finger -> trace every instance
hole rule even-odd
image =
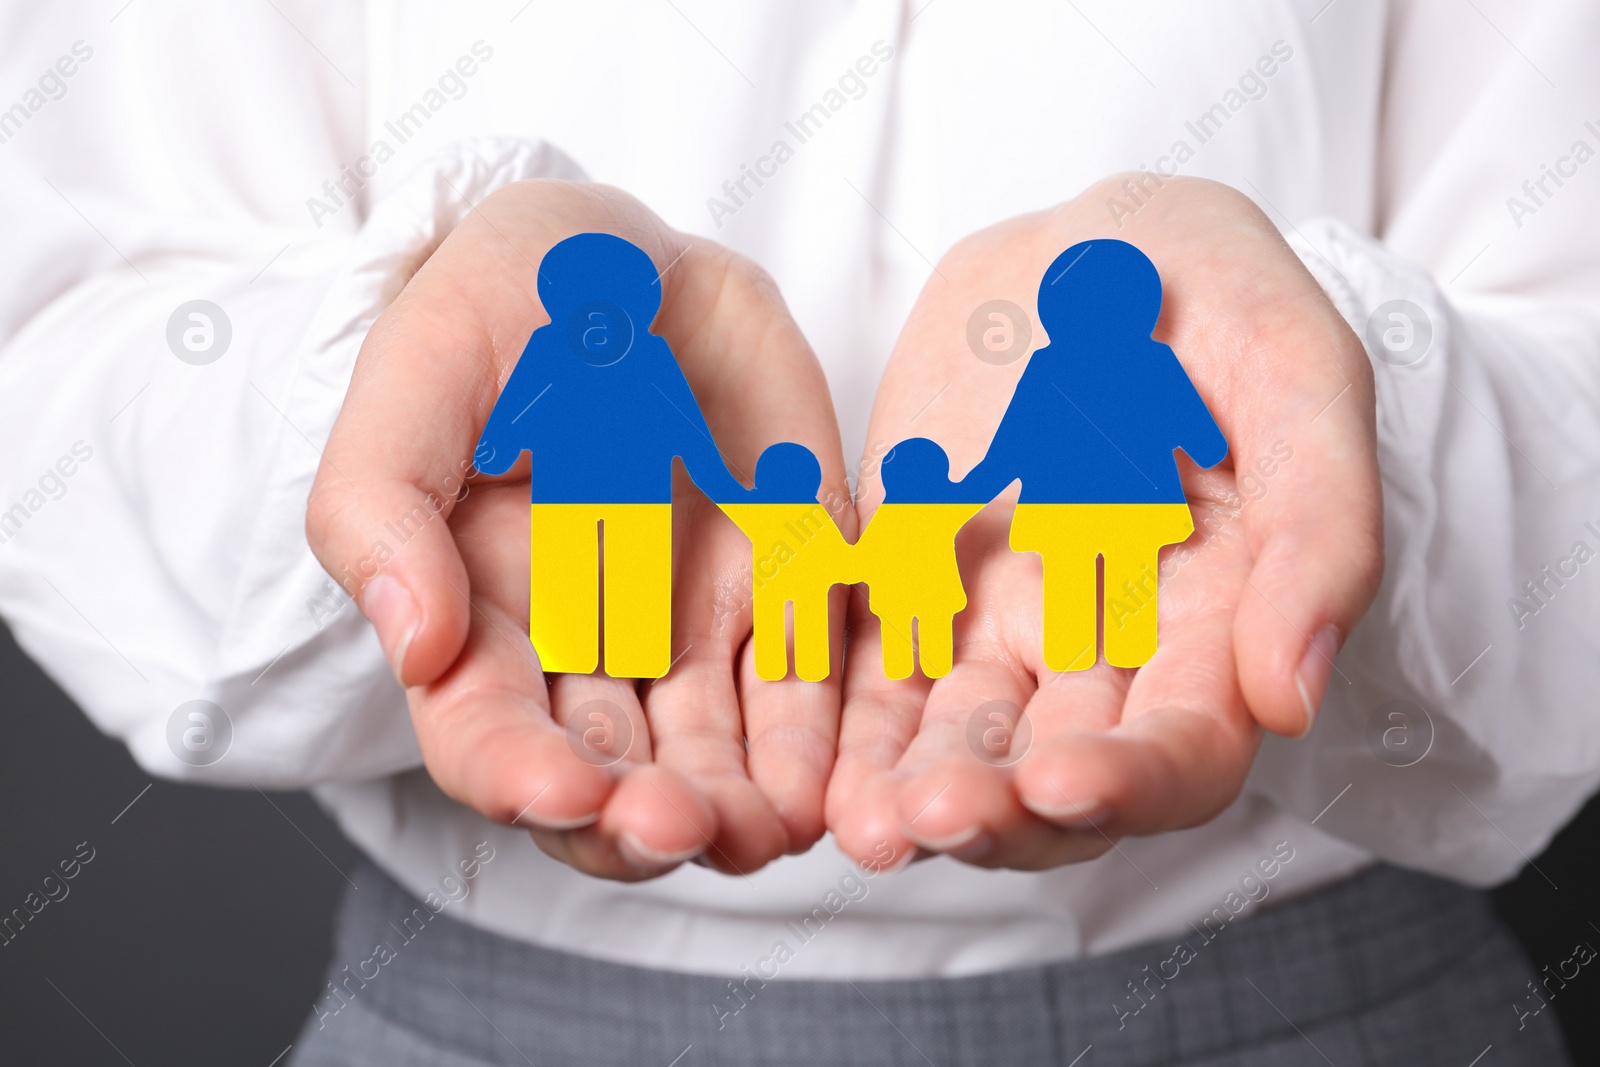
[[[735,690],[736,671],[751,623],[752,546],[735,527],[691,491],[678,497],[695,501],[691,536],[682,544],[674,611],[675,654],[683,657],[667,678],[652,685],[647,704],[658,738],[697,739],[661,754],[698,782],[703,772],[719,791],[718,811],[728,832],[742,837],[741,853],[723,840],[707,860],[760,865],[772,840],[767,817],[777,818],[779,851],[801,852],[822,835],[824,794],[835,745],[842,671],[842,612],[832,614],[832,674],[817,685],[792,678],[766,683],[746,667]],[[685,370],[730,471],[748,484],[762,449],[779,441],[801,442],[815,454],[824,474],[818,499],[853,538],[853,514],[833,407],[821,368],[771,280],[753,264],[707,242],[691,240],[681,261],[672,268],[677,313],[661,322],[661,333],[684,358]]]
[[[1188,266],[1193,250],[1175,254],[1159,336],[1172,325],[1172,343],[1222,426],[1241,487],[1260,487],[1244,498],[1241,513],[1255,560],[1234,626],[1241,689],[1259,721],[1277,732],[1294,735],[1307,731],[1330,677],[1338,678],[1333,661],[1338,648],[1373,599],[1382,569],[1381,492],[1375,448],[1375,395],[1371,366],[1361,343],[1264,214],[1247,204],[1242,211],[1254,224],[1208,229],[1198,266]],[[1181,197],[1163,210],[1182,210]]]
[[[840,709],[843,680],[843,622],[850,594],[847,587],[835,587],[828,599],[832,634],[831,649],[832,674],[821,682],[811,682],[792,676],[776,681],[766,681],[757,676],[753,643],[746,643],[740,663],[744,726],[748,742],[747,761],[750,777],[770,802],[785,828],[788,854],[802,853],[821,837],[826,828],[825,800],[839,742]]]
[[[308,507],[307,531],[310,544],[325,568],[352,591],[375,628],[397,678],[407,685],[432,682],[455,660],[466,638],[469,614],[460,594],[469,587],[466,572],[446,525],[469,471],[476,437],[491,407],[504,360],[495,355],[516,349],[515,333],[525,338],[538,316],[536,299],[514,278],[521,259],[499,241],[487,247],[481,270],[486,289],[481,303],[459,300],[449,279],[459,243],[447,242],[367,334],[340,416],[326,446]],[[453,238],[470,242],[471,219]],[[485,319],[481,308],[495,308],[494,318]]]
[[[903,680],[889,680],[883,675],[878,622],[865,607],[865,595],[858,586],[851,597],[851,630],[845,665],[843,704],[836,757],[825,795],[826,822],[841,850],[860,864],[873,870],[894,869],[911,860],[918,848],[901,827],[897,809],[899,783],[891,773],[916,735],[931,682],[918,672]]]
[[[595,822],[614,784],[612,771],[581,760],[568,743],[566,732],[552,721],[543,680],[518,625],[493,604],[476,605],[463,656],[437,683],[413,688],[409,694],[414,726],[429,774],[446,794],[498,822],[566,829]]]
[[[645,687],[645,706],[657,761],[688,781],[714,812],[717,832],[706,846],[706,863],[730,873],[750,873],[782,855],[789,839],[781,820],[747,773],[743,724],[733,670],[740,635],[715,629],[710,582],[716,571],[709,561],[738,554],[742,539],[699,494],[684,494],[675,508],[696,533],[690,537],[678,537],[682,582],[674,594],[674,663],[666,676]]]
[[[513,576],[526,573],[526,506],[515,486],[486,488],[461,505],[451,522],[467,566],[484,579],[469,603],[465,592],[451,589],[470,616],[466,645],[456,663],[436,681],[408,690],[414,727],[429,771],[447,794],[497,821],[567,828],[594,822],[614,782],[611,770],[583,761],[568,742],[566,732],[552,720],[544,676],[525,632],[528,585]]]
[[[989,724],[980,736],[969,728],[969,748],[976,744],[980,757],[1002,760],[1011,792],[1027,815],[1004,811],[1011,822],[994,849],[969,861],[984,867],[1041,870],[1094,859],[1114,847],[1116,841],[1099,826],[1106,819],[1105,811],[1074,807],[1053,811],[1048,819],[1028,805],[1016,786],[1016,769],[1036,750],[1050,751],[1059,740],[1099,734],[1115,726],[1120,716],[1132,671],[1112,667],[1102,661],[1086,671],[1057,673],[1045,669],[1036,642],[1024,656],[1040,659],[1034,666],[1041,679],[1018,720],[1009,723],[1011,713],[990,712]],[[991,754],[985,741],[993,733],[1001,742]]]
[[[1306,426],[1296,437],[1295,463],[1281,468],[1285,478],[1260,501],[1246,505],[1243,515],[1258,551],[1234,625],[1241,688],[1258,719],[1270,729],[1293,737],[1308,733],[1329,683],[1349,684],[1334,662],[1343,642],[1372,601],[1382,569],[1381,499],[1371,455],[1341,456],[1348,448],[1328,436],[1361,432],[1336,426]],[[1370,468],[1370,478],[1349,479],[1349,467]],[[1343,422],[1325,415],[1324,422]]]
[[[954,669],[931,689],[918,734],[893,774],[901,782],[896,808],[905,834],[920,847],[983,866],[1039,869],[1103,852],[1100,842],[1065,839],[1059,830],[1022,806],[1012,785],[1011,752],[1006,748],[990,751],[974,740],[985,730],[996,728],[987,716],[992,713],[1011,723],[1032,695],[1033,680],[1014,658],[993,655],[993,648],[966,644]]]
[[[1240,575],[1250,566],[1242,531],[1228,528],[1198,548],[1201,560],[1162,587],[1159,599],[1163,640],[1154,657],[1135,674],[1122,706],[1121,723],[1106,732],[1092,722],[1049,731],[1017,765],[1017,793],[1030,810],[1062,826],[1090,826],[1109,835],[1156,833],[1196,825],[1211,819],[1236,798],[1259,744],[1260,732],[1236,681],[1232,620]],[[1069,691],[1047,685],[1034,697],[1041,721],[1053,715],[1069,720],[1073,712],[1059,706],[1073,697]]]
[[[1320,348],[1323,368],[1271,411],[1256,411],[1249,419],[1250,430],[1238,433],[1237,477],[1249,470],[1265,494],[1243,503],[1242,514],[1256,557],[1234,625],[1241,686],[1249,706],[1264,725],[1280,733],[1298,735],[1308,731],[1330,679],[1337,678],[1334,660],[1341,645],[1374,597],[1382,566],[1381,492],[1375,457],[1374,403],[1370,369],[1356,339],[1329,306],[1320,329],[1309,335],[1302,324],[1265,327],[1285,358],[1315,360]]]
[[[716,814],[694,787],[668,768],[643,765],[628,768],[595,825],[562,831],[533,831],[534,840],[548,855],[594,876],[630,882],[657,877],[706,852],[717,833]]]
[[[631,764],[650,763],[653,757],[649,729],[635,683],[626,679],[615,679],[598,672],[590,675],[552,675],[549,685],[552,720],[566,731],[570,745],[581,758],[598,766],[608,766],[627,761]]]

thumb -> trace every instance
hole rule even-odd
[[[1301,368],[1281,388],[1267,391],[1236,438],[1235,477],[1243,500],[1241,511],[1254,561],[1235,619],[1234,640],[1241,687],[1251,711],[1264,727],[1288,736],[1307,733],[1329,685],[1350,684],[1334,662],[1341,645],[1373,599],[1383,570],[1381,484],[1376,460],[1375,403],[1371,370],[1359,342],[1330,307],[1314,337],[1304,331],[1276,340],[1282,365]]]
[[[343,460],[324,459],[307,511],[307,532],[311,547],[326,570],[353,596],[374,627],[394,675],[405,687],[435,681],[459,655],[467,636],[470,611],[467,574],[447,523],[448,514],[464,489],[464,476],[459,472],[422,471],[411,477],[397,471],[365,476],[359,484],[339,473],[333,463],[355,462],[354,449],[345,449]]]
[[[478,359],[444,360],[429,354],[448,350],[411,322],[404,331],[386,330],[381,319],[366,341],[341,413],[328,442],[307,507],[307,540],[323,566],[353,597],[374,626],[395,677],[406,687],[433,682],[458,658],[466,640],[471,611],[468,575],[448,524],[449,514],[466,492],[473,447],[486,405],[492,401],[493,373],[462,373]]]

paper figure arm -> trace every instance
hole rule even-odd
[[[1170,364],[1167,397],[1173,426],[1177,433],[1173,447],[1180,448],[1200,467],[1209,469],[1221,462],[1228,453],[1229,446],[1218,425],[1174,353],[1168,348],[1165,353]]]
[[[543,371],[535,349],[541,331],[535,331],[495,404],[474,451],[474,466],[483,473],[494,475],[503,474],[513,466],[522,453],[531,448],[533,405],[552,384],[550,376]]]
[[[676,361],[668,355],[661,373],[652,376],[651,384],[667,407],[666,425],[676,427],[671,436],[675,455],[681,458],[694,484],[712,500],[718,502],[740,502],[749,493],[732,474],[713,437],[696,399]]]

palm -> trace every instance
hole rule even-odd
[[[1155,337],[1172,345],[1229,439],[1232,455],[1212,473],[1180,462],[1197,529],[1183,547],[1162,552],[1158,653],[1137,671],[1096,666],[1059,675],[1044,667],[1041,654],[1041,564],[1009,548],[1010,495],[990,505],[957,541],[969,604],[956,621],[955,667],[945,679],[886,682],[877,656],[877,620],[858,610],[838,758],[828,800],[830,824],[851,855],[870,858],[879,844],[944,852],[984,865],[1039,868],[1098,855],[1117,834],[1158,832],[1197,824],[1217,814],[1240,790],[1259,741],[1259,724],[1289,733],[1306,727],[1306,697],[1296,669],[1308,658],[1307,635],[1334,621],[1347,631],[1375,591],[1379,564],[1377,486],[1372,440],[1370,371],[1354,338],[1263,216],[1241,196],[1210,182],[1166,189],[1125,231],[1110,231],[1096,190],[1060,208],[1000,224],[961,243],[943,260],[905,326],[881,385],[868,438],[891,443],[918,434],[944,443],[957,476],[982,459],[1024,364],[994,367],[967,351],[967,316],[997,296],[1031,310],[1042,269],[1059,251],[1080,240],[1113,236],[1139,244],[1162,270],[1167,292]],[[1242,502],[1233,472],[1273,453],[1276,443],[1297,457],[1255,502]],[[1020,708],[1027,751],[996,754],[975,743],[987,727],[1014,719]],[[866,484],[859,502],[865,524],[881,495],[881,486]]]
[[[1231,473],[1195,474],[1188,485],[1198,527],[1179,564],[1172,549],[1164,553],[1159,611],[1162,644],[1152,661],[1136,671],[1111,667],[1102,660],[1091,669],[1057,674],[1044,666],[1040,652],[1041,565],[1037,555],[1013,553],[1008,544],[1009,504],[993,504],[964,530],[957,544],[970,605],[955,621],[956,667],[944,679],[886,683],[876,662],[878,623],[864,610],[856,616],[843,735],[834,779],[834,828],[848,852],[868,857],[886,841],[897,856],[916,848],[952,852],[984,866],[1041,868],[1093,857],[1110,848],[1111,835],[1201,822],[1222,809],[1234,796],[1259,742],[1259,729],[1243,703],[1233,668],[1232,624],[1251,559],[1234,508]],[[1203,762],[1213,787],[1209,797],[1176,796],[1173,764]]]

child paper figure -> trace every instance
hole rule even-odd
[[[959,529],[986,504],[970,485],[949,481],[949,459],[942,446],[924,437],[898,442],[885,456],[880,467],[886,495],[856,544],[860,577],[869,585],[869,606],[881,623],[883,670],[889,680],[910,677],[913,667],[912,625],[916,622],[917,649],[923,674],[931,679],[945,676],[951,671],[953,656],[953,617],[967,605],[953,542]]]
[[[679,456],[696,484],[714,500],[744,491],[725,466],[692,393],[666,341],[648,331],[662,299],[658,272],[644,251],[612,234],[586,233],[563,240],[548,251],[538,268],[538,295],[552,322],[535,330],[491,414],[475,453],[475,467],[492,475],[507,472],[525,450],[531,453],[530,638],[546,672],[589,673],[598,669],[600,649],[601,529],[604,534],[605,670],[614,677],[650,678],[664,675],[671,663],[672,460]]]
[[[1113,239],[1074,244],[1049,265],[1038,292],[1038,315],[1051,343],[1032,355],[983,462],[966,479],[996,493],[1016,477],[1023,483],[1010,531],[1013,550],[1039,552],[1043,561],[1044,658],[1052,671],[1084,669],[1094,664],[1097,629],[1096,557],[1103,555],[1107,603],[1104,634],[1105,657],[1114,666],[1133,667],[1146,663],[1157,647],[1155,565],[1160,547],[1185,540],[1194,529],[1173,452],[1180,447],[1201,467],[1213,467],[1227,455],[1227,443],[1171,348],[1150,338],[1161,308],[1161,283],[1154,265],[1135,246]]]
[[[822,479],[820,464],[808,448],[785,441],[768,447],[757,459],[754,489],[718,500],[719,505],[751,542],[753,570],[753,638],[757,675],[764,680],[781,680],[788,672],[785,605],[792,603],[796,675],[805,681],[821,681],[830,673],[829,595],[833,584],[856,582],[853,549],[817,498]]]

